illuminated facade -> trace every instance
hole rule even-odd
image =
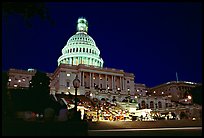
[[[20,89],[18,88],[22,89],[26,89],[30,87],[29,86],[31,82],[32,77],[35,75],[36,71],[35,69],[22,70],[16,69],[11,69],[13,68],[9,69],[8,74],[9,78],[7,86],[8,86],[8,89]],[[52,73],[46,73],[48,77],[51,77],[52,75]]]
[[[70,94],[68,93],[74,94],[73,80],[74,80],[77,73],[81,84],[77,92],[78,95],[84,95],[90,97],[91,99],[96,98],[100,100],[103,98],[107,99],[112,100],[115,95],[116,100],[121,101],[128,95],[134,97],[134,75],[130,73],[126,73],[122,70],[118,70],[109,68],[97,68],[93,66],[83,65],[78,65],[60,64],[54,73],[52,77],[51,86],[51,93],[54,94],[62,94],[60,93]]]
[[[192,102],[192,98],[188,97],[189,96],[188,91],[189,91],[193,88],[197,86],[202,85],[200,84],[191,82],[183,81],[172,81],[170,82],[169,82],[153,87],[149,89],[149,94],[155,96],[165,96],[169,97],[172,101],[180,101],[184,100],[186,103],[190,103]]]
[[[8,73],[10,74],[8,74],[9,78],[8,83],[8,88],[29,88],[29,84],[31,79],[32,79],[32,76],[34,76],[36,72],[36,70],[30,69],[26,71],[26,70],[10,69]]]

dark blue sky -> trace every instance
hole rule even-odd
[[[176,80],[176,73],[177,71],[179,80],[198,82],[202,83],[202,45],[201,32],[202,22],[201,3],[124,3],[120,2],[116,3],[58,3],[47,3],[47,7],[53,20],[55,21],[55,25],[51,25],[49,21],[41,19],[37,16],[30,19],[32,23],[32,27],[26,27],[22,17],[18,15],[10,16],[7,24],[2,17],[2,39],[3,43],[2,56],[2,69],[7,70],[11,68],[23,69],[34,68],[47,72],[54,72],[57,67],[57,60],[61,53],[62,48],[66,45],[68,39],[76,33],[76,24],[78,17],[84,16],[88,21],[89,25],[88,33],[95,41],[101,52],[101,56],[104,61],[104,67],[122,69],[126,72],[134,73],[136,83],[144,83],[150,87],[170,81]]]

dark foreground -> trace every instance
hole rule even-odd
[[[168,129],[162,130],[153,130],[149,129],[145,130],[131,130],[125,129],[121,131],[120,130],[116,131],[98,131],[92,130],[88,132],[88,135],[91,136],[202,136],[202,128],[194,128],[196,129],[188,128],[179,128],[181,129],[166,130]]]
[[[4,122],[3,131],[3,136],[87,136],[88,134],[88,126],[87,122],[83,121],[78,121],[60,122],[37,122],[15,121],[9,121],[5,123]]]
[[[17,120],[8,120],[5,122],[4,120],[2,129],[3,133],[3,136],[202,136],[202,120],[198,120],[194,121],[190,120],[164,120],[149,122],[132,121],[130,122],[119,121],[109,122],[92,122],[80,121],[58,122],[40,122],[34,121],[29,122]]]
[[[198,120],[194,121],[190,120],[157,120],[159,121],[145,122],[138,121],[136,122],[127,122],[121,121],[117,122],[94,122],[96,123],[89,122],[89,126],[88,135],[91,136],[202,136],[202,120]]]

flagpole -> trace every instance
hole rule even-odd
[[[176,71],[176,80],[178,83],[178,75]]]

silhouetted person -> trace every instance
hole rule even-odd
[[[67,121],[68,119],[69,114],[68,111],[67,106],[65,103],[60,110],[59,112],[58,121]]]

